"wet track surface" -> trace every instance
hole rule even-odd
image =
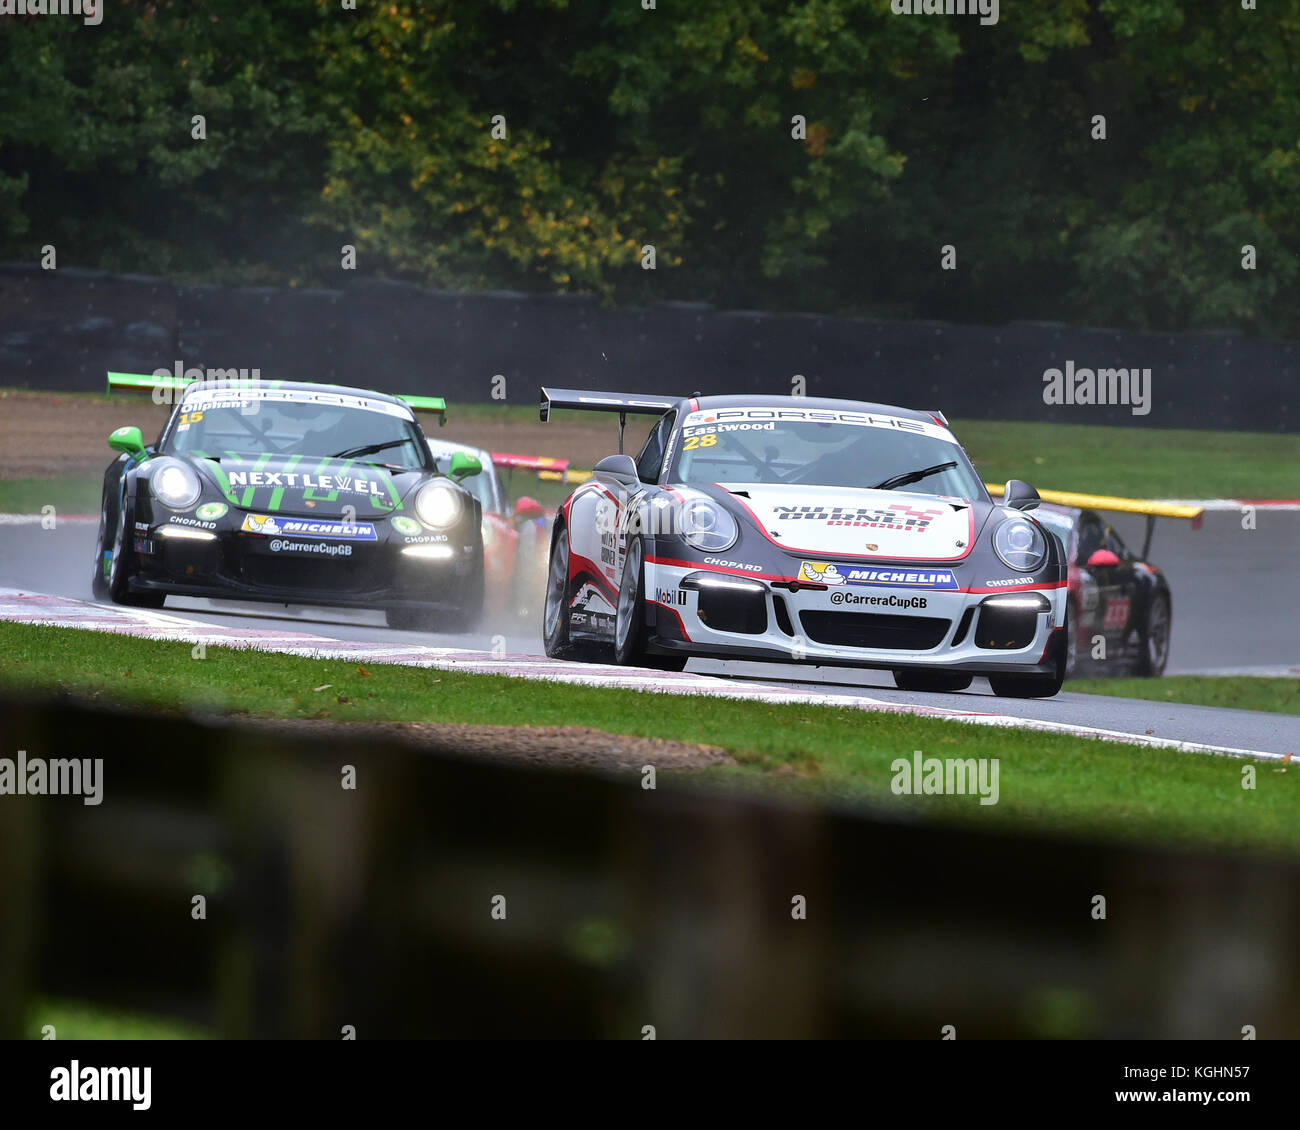
[[[1160,522],[1150,557],[1167,573],[1173,593],[1174,623],[1169,674],[1227,668],[1274,668],[1300,665],[1294,610],[1300,548],[1300,514],[1259,511],[1255,530],[1244,529],[1237,513],[1207,513],[1203,530],[1193,530],[1187,522]],[[887,672],[774,664],[692,661],[687,671],[747,682],[778,682],[834,697],[864,694],[883,701],[998,714],[1215,745],[1280,753],[1300,751],[1300,717],[1065,693],[1049,700],[1018,700],[993,697],[985,680],[977,679],[969,691],[955,694],[923,694],[896,690]],[[327,639],[399,645],[413,644],[526,654],[542,652],[536,624],[488,619],[481,630],[465,635],[414,633],[389,630],[378,612],[168,598],[166,612],[198,623],[250,629],[289,628]],[[36,525],[0,526],[0,586],[89,600],[89,577],[95,537],[94,524],[64,523],[52,531]],[[1142,545],[1142,520],[1113,515],[1113,524],[1132,548]]]

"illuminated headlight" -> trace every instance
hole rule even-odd
[[[1006,521],[997,527],[992,538],[995,552],[1004,564],[1013,569],[1024,572],[1033,572],[1041,567],[1047,556],[1047,542],[1040,529],[1032,522],[1018,518]]]
[[[704,572],[696,572],[686,575],[679,583],[679,588],[693,591],[716,590],[727,590],[748,595],[765,593],[767,589],[762,583],[754,580],[726,576]]]
[[[201,496],[202,488],[198,476],[190,466],[176,459],[164,458],[157,461],[151,475],[150,484],[154,496],[165,505],[176,510],[188,509],[196,504]]]
[[[415,545],[406,547],[401,550],[403,555],[417,558],[439,560],[450,559],[454,554],[453,549],[446,545]]]
[[[987,598],[980,604],[1002,609],[1011,609],[1030,610],[1043,613],[1051,611],[1051,604],[1043,595],[1036,593],[1017,596],[1007,595],[995,595]]]
[[[440,483],[432,483],[422,487],[416,495],[414,508],[421,521],[431,528],[444,529],[455,525],[461,516],[463,505],[459,492],[453,488]]]
[[[168,538],[175,538],[189,540],[201,540],[206,541],[215,540],[217,535],[211,532],[168,524],[161,527],[157,531],[160,536]]]
[[[682,508],[682,537],[694,548],[710,552],[717,552],[729,549],[738,538],[738,528],[734,519],[726,510],[710,499],[690,499]]]

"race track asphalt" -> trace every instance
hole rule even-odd
[[[1244,529],[1241,516],[1233,512],[1208,513],[1199,531],[1186,522],[1162,520],[1157,526],[1150,557],[1169,577],[1175,611],[1169,674],[1208,670],[1300,667],[1295,594],[1300,570],[1300,513],[1256,511],[1254,529]],[[969,691],[956,694],[922,694],[896,690],[887,672],[772,664],[693,661],[688,670],[729,679],[784,683],[833,696],[866,694],[884,701],[981,711],[1198,743],[1279,753],[1300,752],[1300,717],[1066,693],[1049,700],[995,699],[985,680],[977,679]],[[439,646],[537,655],[541,650],[536,624],[488,620],[480,631],[466,635],[408,633],[386,629],[381,614],[374,612],[169,598],[166,611],[202,623],[254,629],[289,625],[328,639]],[[89,600],[89,578],[96,530],[94,524],[63,522],[51,531],[36,525],[0,525],[0,586]],[[1143,519],[1117,515],[1111,521],[1132,549],[1142,545]]]

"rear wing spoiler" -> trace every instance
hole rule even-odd
[[[568,482],[570,460],[551,457],[522,455],[510,453],[491,452],[491,459],[496,466],[508,468],[535,471],[539,473],[539,477],[557,481]]]
[[[152,392],[159,390],[170,392],[183,390],[196,383],[201,383],[202,379],[170,374],[134,374],[109,371],[107,375],[107,395],[111,398],[113,391]],[[414,411],[435,413],[439,415],[440,427],[446,423],[446,404],[443,398],[418,395],[397,395],[396,399],[403,401]],[[155,396],[156,403],[168,403],[172,398],[159,399]]]
[[[124,373],[108,371],[106,394],[110,399],[114,390],[122,391],[151,392],[155,390],[182,390],[197,382],[197,378],[178,377],[170,374],[164,375],[148,375]]]
[[[541,387],[540,392],[540,420],[544,423],[548,422],[554,409],[618,412],[619,418],[619,452],[623,453],[623,441],[627,415],[638,414],[661,416],[675,407],[684,397],[656,396],[648,394],[605,392],[586,390],[552,389]]]
[[[1204,508],[1200,506],[1168,502],[1046,490],[1038,492],[1043,501],[1074,508],[1146,515],[1146,528],[1142,559],[1148,559],[1156,518],[1161,517],[1191,520],[1196,531],[1202,528]],[[1005,490],[1003,486],[985,483],[986,488],[992,496],[1001,496]]]
[[[425,396],[396,394],[396,398],[404,402],[416,412],[423,412],[436,413],[439,417],[439,426],[445,426],[447,414],[446,404],[444,398]]]

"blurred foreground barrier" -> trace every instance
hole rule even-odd
[[[0,1037],[32,1032],[28,1003],[37,993],[187,1018],[226,1036],[338,1038],[349,1024],[360,1038],[482,1036],[641,1038],[647,1025],[660,1037],[912,1037],[935,1040],[951,1024],[959,1037],[1239,1037],[1248,1023],[1264,1038],[1300,1037],[1300,868],[1295,863],[1114,846],[905,821],[837,807],[745,798],[663,772],[652,792],[637,777],[545,769],[438,754],[394,742],[235,726],[223,719],[143,718],[63,702],[49,705],[0,701],[1,756],[104,758],[103,803],[87,807],[78,797],[0,797]],[[355,767],[356,790],[341,788],[345,765]],[[1091,916],[1096,895],[1106,897],[1106,919]],[[796,898],[806,899],[806,919],[791,916]]]

